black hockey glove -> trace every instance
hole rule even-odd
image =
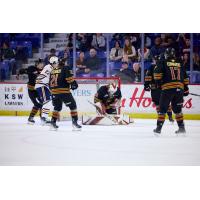
[[[74,90],[78,88],[78,85],[76,81],[75,80],[71,83],[70,87],[73,91]]]
[[[146,91],[150,91],[151,90],[150,85],[146,84],[144,84],[144,90]]]
[[[188,85],[185,85],[184,88],[184,95],[182,96],[188,96],[189,94],[189,90]]]

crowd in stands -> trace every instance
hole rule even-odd
[[[119,76],[124,83],[141,82],[141,62],[142,58],[141,39],[141,34],[114,34],[111,40],[110,45],[112,47],[110,51],[110,57],[111,75]],[[145,34],[144,53],[144,71],[146,71],[151,65],[155,63],[156,57],[164,53],[165,49],[169,47],[173,47],[176,51],[177,55],[182,61],[184,66],[189,73],[190,71],[190,34],[166,34]],[[199,49],[194,48],[193,57],[193,70],[200,72],[200,66]],[[198,80],[196,81],[200,81],[199,77]]]
[[[44,62],[47,64],[51,56],[55,55],[64,60],[66,65],[72,68],[75,62],[76,77],[106,77],[107,73],[111,76],[116,76],[120,77],[123,83],[128,83],[141,82],[142,62],[144,59],[144,71],[146,71],[151,65],[155,63],[155,58],[164,53],[165,49],[172,46],[176,51],[177,55],[182,61],[185,68],[190,74],[190,34],[186,34],[182,33],[178,34],[160,33],[162,34],[154,33],[146,33],[144,39],[144,50],[141,49],[141,34],[137,33],[122,33],[108,34],[110,35],[99,33],[77,33],[75,36],[75,45],[76,53],[74,57],[73,48],[73,34],[66,34],[67,44],[64,49],[58,51],[54,48],[51,49],[49,54],[45,55]],[[40,46],[36,39],[40,37],[40,34],[13,34],[3,35],[1,34],[0,40],[1,44],[0,49],[0,75],[1,81],[10,75],[15,75],[23,64],[27,63],[27,59],[32,57],[34,50],[40,47]],[[199,55],[200,51],[200,34],[194,34],[193,55],[193,71],[197,73],[198,77],[194,81],[200,82],[200,59]],[[53,36],[55,34],[44,34],[44,42],[48,42],[48,38]],[[142,50],[144,53],[144,57],[142,58]]]
[[[42,34],[36,33],[3,33],[5,34],[0,34],[0,80],[3,80],[8,79],[13,75],[17,75],[17,74],[22,67],[23,65],[27,63],[28,58],[32,58],[33,52],[37,50],[40,46],[40,35]],[[45,40],[53,35],[51,34],[44,34],[44,40]]]

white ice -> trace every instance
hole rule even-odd
[[[36,125],[27,125],[27,117],[0,117],[0,165],[200,165],[200,121],[189,120],[185,121],[187,133],[185,137],[177,137],[174,132],[177,128],[176,122],[172,125],[166,120],[160,137],[155,137],[152,131],[155,128],[156,120],[135,119],[133,125],[127,126],[83,126],[82,131],[78,132],[72,131],[71,122],[58,122],[59,127],[58,131],[49,131],[49,127],[40,125],[39,118],[36,118]]]

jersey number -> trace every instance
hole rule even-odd
[[[51,78],[50,85],[51,87],[55,87],[58,86],[58,81],[57,83],[58,75],[59,74],[53,74],[52,76],[51,74]]]
[[[172,80],[180,80],[180,68],[175,68],[174,70],[174,67],[170,67],[171,76]],[[175,72],[176,72],[176,73],[175,74]]]

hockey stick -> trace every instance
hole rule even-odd
[[[192,93],[188,93],[191,95],[200,97],[200,95],[198,94]]]
[[[104,116],[109,119],[116,124],[120,124],[119,123],[115,118],[111,116],[106,113],[104,114],[103,115]],[[95,107],[98,113],[98,114],[102,115],[102,114],[98,111],[98,107],[93,103],[88,100],[89,103]]]

